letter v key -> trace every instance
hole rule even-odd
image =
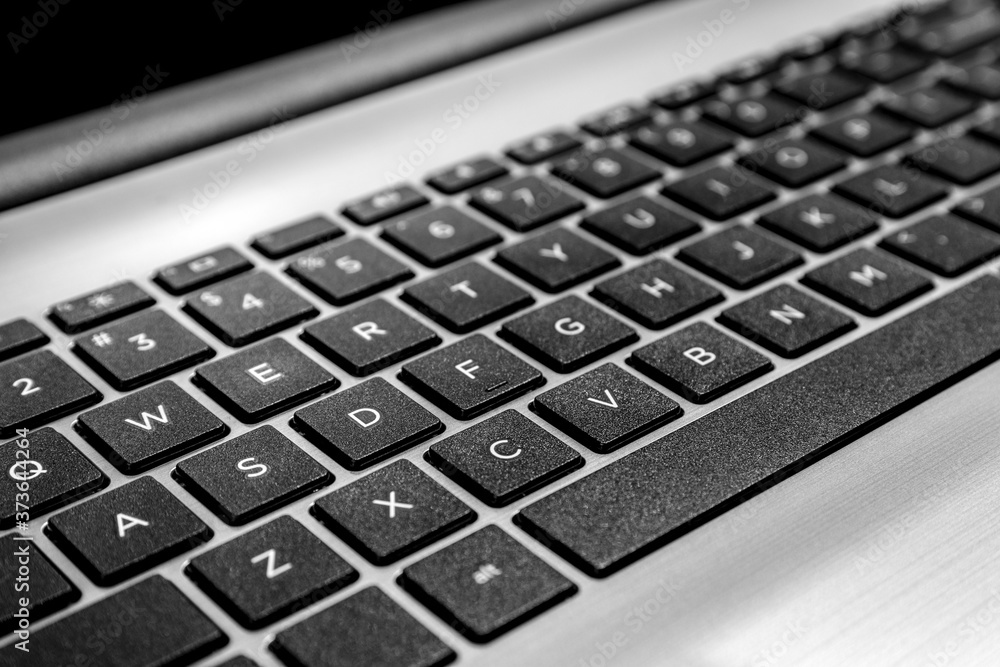
[[[608,402],[597,398],[589,397],[587,399],[588,401],[611,408],[616,409],[619,407],[617,402],[614,398],[609,390],[605,389],[604,392],[608,399]]]

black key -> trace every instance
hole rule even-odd
[[[706,323],[697,322],[634,351],[628,361],[633,367],[690,401],[701,404],[709,402],[772,370],[774,365],[763,355]]]
[[[519,243],[500,250],[495,257],[496,262],[516,275],[548,292],[559,292],[621,265],[618,258],[569,230],[560,227],[538,234]]]
[[[459,433],[434,444],[428,449],[426,457],[433,465],[491,506],[501,507],[527,495],[583,465],[585,460],[573,449],[515,410],[506,410]]]
[[[798,188],[820,179],[844,167],[846,162],[843,157],[808,140],[787,140],[780,142],[766,145],[753,152],[741,157],[740,162],[745,168],[753,172],[759,172],[776,182],[791,188]]]
[[[0,437],[10,437],[19,429],[30,429],[100,401],[103,395],[50,351],[43,350],[27,356],[14,359],[0,365]]]
[[[413,271],[360,237],[335,245],[323,246],[295,259],[287,268],[288,273],[331,304],[339,306],[358,300],[413,277]]]
[[[994,232],[1000,232],[1000,187],[995,187],[976,196],[963,200],[953,208],[952,212],[972,221]]]
[[[445,206],[386,224],[382,234],[383,238],[427,266],[436,267],[467,256],[502,241],[501,236],[478,221],[450,206]]]
[[[795,106],[773,95],[730,101],[716,99],[703,104],[704,116],[731,130],[752,138],[758,137],[800,120]]]
[[[607,241],[635,255],[644,255],[701,230],[697,223],[678,213],[666,208],[645,195],[640,195],[584,218],[580,223],[581,227]]]
[[[489,525],[404,569],[400,581],[403,587],[471,640],[480,643],[489,641],[576,593],[577,587],[497,526]]]
[[[674,401],[614,364],[607,363],[535,397],[533,407],[539,415],[595,452],[608,453],[673,420],[683,414],[680,406]]]
[[[975,97],[980,97],[995,100],[1000,99],[1000,67],[996,64],[980,64],[953,72],[944,82],[959,91]]]
[[[270,259],[279,259],[313,246],[329,241],[343,235],[344,231],[326,218],[321,216],[317,216],[278,228],[257,236],[250,244],[259,252]]]
[[[433,187],[446,194],[454,194],[507,174],[508,170],[491,158],[483,157],[478,157],[466,161],[435,174],[428,178],[428,183]]]
[[[956,276],[1000,254],[1000,236],[953,216],[934,216],[889,235],[880,243],[882,247],[918,265],[944,276]]]
[[[660,172],[620,150],[611,148],[580,151],[553,165],[552,173],[573,185],[597,197],[610,198],[660,177]]]
[[[214,286],[191,297],[184,304],[184,310],[226,344],[236,347],[254,342],[317,315],[318,311],[312,304],[281,283],[278,279],[267,273],[251,273]]]
[[[90,444],[122,472],[132,475],[151,469],[163,462],[223,437],[230,430],[224,423],[172,381],[165,381],[80,414],[75,426]]]
[[[686,177],[667,185],[662,189],[662,194],[713,220],[724,220],[752,209],[775,198],[775,194],[770,190],[751,181],[744,175],[725,167],[716,167]]]
[[[723,311],[718,317],[718,321],[745,337],[786,358],[796,358],[855,328],[856,324],[850,317],[791,286],[782,284]]]
[[[376,299],[305,327],[301,338],[354,376],[365,376],[438,345],[442,341],[436,333],[382,299]]]
[[[217,667],[259,667],[259,664],[242,655],[238,655],[218,665]]]
[[[647,125],[632,133],[630,140],[631,145],[675,166],[685,167],[732,148],[734,144],[732,139],[700,122],[676,122],[668,125]]]
[[[179,295],[252,269],[253,265],[244,257],[231,247],[223,247],[206,254],[186,260],[159,270],[153,279],[171,294]]]
[[[502,327],[498,335],[558,372],[569,372],[582,367],[615,351],[637,340],[638,336],[635,330],[603,311],[587,303],[575,295],[570,295],[507,322]]]
[[[881,315],[931,289],[934,285],[929,279],[888,255],[865,248],[860,248],[804,275],[802,283],[866,315],[873,316]]]
[[[118,390],[127,390],[149,383],[214,356],[214,350],[161,310],[154,310],[131,317],[75,339],[73,350],[102,377]]]
[[[288,516],[282,516],[192,559],[185,571],[204,591],[243,626],[252,629],[261,628],[299,609],[319,601],[355,581],[359,576],[356,570],[298,522]]]
[[[342,209],[342,213],[351,220],[361,225],[367,226],[429,203],[429,199],[409,185],[404,184],[392,188],[388,188],[347,205]]]
[[[869,85],[866,81],[848,73],[832,70],[827,72],[808,74],[789,81],[779,83],[775,88],[781,93],[811,110],[820,112],[861,96],[867,92]]]
[[[445,429],[438,418],[380,377],[376,377],[299,410],[295,413],[292,426],[348,470],[361,470],[426,440]]]
[[[515,517],[519,524],[590,575],[604,577],[784,479],[792,471],[800,469],[1000,357],[1000,279],[988,275],[881,328],[779,378],[534,503]]]
[[[456,656],[452,650],[380,590],[373,586],[361,591],[278,633],[269,647],[283,662],[307,667],[327,667],[331,665],[371,665],[401,667],[440,667],[453,661]],[[328,641],[332,637],[336,637],[337,641]]]
[[[47,530],[53,542],[69,556],[85,574],[101,586],[109,586],[120,582],[209,540],[213,534],[212,530],[160,484],[150,477],[142,477],[53,516],[47,522]]]
[[[49,312],[49,317],[64,333],[75,333],[110,321],[153,305],[156,301],[131,281],[125,281],[91,293],[54,305]]]
[[[159,575],[154,575],[132,586],[96,602],[67,617],[32,634],[31,653],[34,664],[43,665],[87,664],[78,662],[93,655],[100,665],[128,665],[132,667],[156,667],[164,665],[188,665],[224,646],[228,640],[225,634],[213,623],[172,584]]]
[[[722,81],[734,85],[742,85],[777,70],[781,63],[777,56],[757,54],[746,58],[718,73],[718,78]]]
[[[654,329],[662,329],[695,313],[723,300],[723,295],[715,288],[661,259],[655,259],[595,285],[591,295],[598,300],[645,326]]]
[[[241,525],[253,520],[331,483],[334,478],[325,468],[271,425],[265,425],[180,462],[173,473],[186,489],[230,525]]]
[[[421,312],[455,332],[465,333],[502,318],[533,303],[534,299],[528,292],[475,262],[470,262],[408,287],[403,291],[401,298]]]
[[[813,130],[812,135],[860,157],[867,157],[880,153],[909,139],[913,134],[912,129],[908,126],[886,117],[876,112],[858,114],[823,125]]]
[[[1000,14],[994,6],[984,6],[978,10],[962,15],[943,16],[928,25],[919,25],[915,34],[906,35],[903,41],[908,45],[931,55],[947,58],[1000,37]]]
[[[3,650],[8,653],[19,649],[16,643],[26,640],[24,644],[30,651],[35,648],[29,644],[35,630],[29,630],[29,625],[69,605],[79,599],[80,593],[49,560],[30,538],[22,539],[15,533],[0,537],[0,545],[2,549],[0,573],[0,585],[8,594],[0,597],[0,632],[15,634],[18,638],[14,646],[8,644]],[[23,566],[27,566],[28,573],[24,574]]]
[[[927,128],[934,128],[949,122],[972,111],[978,105],[974,100],[940,85],[936,85],[900,94],[883,103],[881,108],[894,115]]]
[[[994,143],[1000,143],[1000,122],[995,118],[972,127],[971,132],[976,135]]]
[[[929,63],[928,59],[920,55],[898,48],[893,48],[874,51],[858,48],[847,48],[841,54],[841,66],[850,71],[861,75],[879,83],[891,83],[924,69]]]
[[[946,196],[948,192],[946,185],[912,167],[908,168],[898,165],[882,165],[834,185],[834,191],[866,206],[874,213],[893,218],[902,218]]]
[[[654,103],[668,110],[674,110],[701,100],[709,96],[715,92],[717,87],[715,80],[693,80],[678,84],[662,93],[656,95],[651,99]]]
[[[50,339],[33,324],[27,320],[19,318],[0,325],[0,362],[19,355],[48,343]]]
[[[455,343],[404,365],[400,373],[400,378],[451,415],[460,419],[468,419],[489,411],[545,383],[540,372],[481,334],[474,334]]]
[[[30,497],[30,509],[24,510],[11,501],[0,507],[0,530],[14,527],[17,511],[25,511],[28,518],[32,520],[100,489],[108,483],[108,478],[63,436],[51,428],[43,427],[0,446],[0,468],[4,473],[0,480],[0,491],[13,501],[21,490],[16,487],[23,482],[28,482]]]
[[[319,499],[312,508],[315,515],[350,545],[375,564],[384,565],[410,554],[474,521],[476,513],[407,460],[400,460],[386,466]]]
[[[802,255],[752,229],[741,226],[734,226],[680,249],[677,258],[713,277],[736,288],[745,289],[755,286],[802,263]]]
[[[482,187],[472,193],[469,203],[473,206],[501,222],[516,231],[527,231],[561,218],[584,208],[584,203],[564,190],[553,181],[529,175]]]
[[[765,214],[757,221],[760,225],[816,252],[827,252],[843,245],[861,236],[877,229],[877,220],[870,210],[856,206],[831,195],[809,195]]]
[[[323,368],[283,339],[278,338],[269,340],[196,369],[193,380],[220,404],[244,423],[255,423],[316,396],[336,389],[341,383]]]
[[[582,122],[581,127],[588,132],[597,136],[604,137],[624,131],[649,121],[651,117],[649,111],[627,104],[623,104],[607,110]]]
[[[907,161],[919,168],[952,182],[963,185],[972,184],[1000,170],[1000,150],[982,141],[965,136],[928,145],[907,157]]]
[[[524,164],[535,164],[560,154],[581,147],[581,141],[562,131],[554,131],[537,135],[523,143],[516,145],[507,151],[508,155]]]

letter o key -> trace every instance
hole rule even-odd
[[[499,450],[499,445],[509,443],[509,440],[503,439],[504,440],[499,440],[491,444],[489,449],[491,454],[498,459],[507,460],[513,459],[517,457],[522,453],[522,449],[518,447],[512,454],[502,454]]]
[[[575,321],[570,318],[566,317],[560,319],[555,322],[555,330],[561,334],[566,335],[577,335],[583,332],[586,328],[584,324],[578,321]]]

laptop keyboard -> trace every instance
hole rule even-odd
[[[1000,129],[985,101],[1000,99],[1000,11],[966,2],[938,5],[827,36],[812,36],[782,53],[750,58],[713,80],[693,81],[585,118],[578,129],[553,130],[514,143],[503,156],[479,155],[431,175],[424,184],[400,184],[343,205],[341,222],[318,217],[269,230],[242,246],[216,248],[155,271],[154,286],[184,301],[178,310],[130,281],[54,304],[46,314],[59,331],[75,335],[70,351],[123,396],[110,401],[47,346],[50,337],[25,318],[0,325],[0,435],[5,491],[29,481],[32,520],[95,585],[128,585],[36,632],[39,664],[67,664],[108,617],[129,618],[130,631],[105,647],[107,664],[191,664],[227,644],[226,634],[174,584],[150,569],[208,543],[179,570],[243,628],[272,630],[268,651],[288,665],[367,664],[444,665],[462,655],[394,601],[407,594],[471,641],[483,645],[574,595],[578,586],[535,554],[545,548],[591,577],[604,577],[651,553],[1000,356],[1000,279],[987,273],[946,293],[933,277],[958,278],[1000,255],[1000,187],[975,192],[943,215],[914,214],[1000,171]],[[32,619],[61,611],[80,598],[79,586],[32,545]],[[619,458],[599,459],[681,418],[686,402],[708,405],[775,370],[774,357],[795,358],[817,350],[820,356]],[[115,484],[50,423],[69,414],[78,434],[130,481]],[[389,591],[364,580],[352,560],[384,567],[422,550]],[[864,318],[880,318],[935,288],[942,294],[862,337],[835,345]],[[12,579],[23,516],[3,509],[4,580]],[[324,491],[344,474],[317,460],[273,426],[283,422],[357,479]],[[269,519],[223,542],[191,509],[210,512],[232,527]],[[512,525],[482,522],[480,511],[519,503]],[[844,250],[792,283],[786,275],[811,256]],[[596,469],[551,492],[549,487],[585,464],[581,452],[597,456]],[[303,522],[275,512],[314,493]],[[167,465],[183,490],[175,492],[144,473]],[[317,536],[329,530],[356,553],[338,553]],[[0,606],[2,630],[16,627],[14,600]],[[234,438],[221,416],[260,426]],[[528,394],[536,420],[506,405]],[[318,609],[293,625],[272,625],[315,604]],[[764,286],[749,298],[727,296],[713,281],[738,291]],[[381,225],[377,238],[351,235],[354,226]],[[339,388],[348,375],[363,378],[386,368],[393,373]],[[435,409],[459,420],[483,420],[447,429]],[[441,539],[478,522],[475,530],[441,548]],[[319,611],[319,601],[344,589],[354,592]],[[692,318],[721,303],[715,323]],[[396,458],[419,445],[426,461]],[[630,370],[607,359],[625,349]],[[321,320],[318,299],[339,309]],[[627,255],[650,260],[620,271]],[[458,487],[472,495],[479,508],[452,493]],[[166,378],[189,370],[190,386]],[[543,389],[549,370],[566,376]],[[275,336],[300,326],[297,341]],[[437,271],[416,281],[418,265]]]

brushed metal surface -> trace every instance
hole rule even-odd
[[[1000,578],[993,566],[1000,542],[997,492],[1000,485],[1000,366],[992,366],[775,487],[607,579],[591,580],[511,524],[511,516],[547,489],[502,509],[488,508],[421,460],[426,444],[403,454],[479,512],[476,524],[390,567],[373,567],[307,514],[313,496],[249,525],[254,527],[278,514],[294,515],[360,571],[361,582],[263,631],[247,632],[237,625],[181,573],[184,562],[237,534],[193,499],[170,477],[171,462],[150,473],[190,505],[217,534],[209,543],[155,568],[211,614],[230,638],[230,645],[199,664],[214,665],[235,654],[253,654],[262,666],[279,664],[265,648],[273,633],[374,582],[457,650],[460,665],[628,665],[992,665],[1000,651]],[[164,307],[226,354],[227,350],[176,309],[182,300],[167,296],[148,280],[156,267],[316,212],[335,216],[354,236],[376,235],[340,219],[335,212],[343,202],[378,188],[418,142],[443,127],[446,138],[419,167],[415,177],[478,152],[491,152],[535,131],[571,123],[589,112],[647,93],[693,73],[707,71],[810,30],[827,28],[874,7],[863,0],[819,4],[787,1],[679,2],[645,8],[561,35],[259,133],[0,215],[0,320],[27,315],[54,339],[50,346],[112,400],[120,396],[67,350],[68,339],[42,318],[45,306],[126,277],[147,288]],[[498,524],[581,587],[578,595],[486,646],[473,645],[403,592],[393,581],[403,567],[488,523]],[[774,359],[777,370],[707,407],[676,397],[686,416],[611,455],[599,456],[573,442],[587,466],[548,488],[558,488],[831,349],[828,345],[797,360]],[[82,601],[36,626],[40,628],[117,589],[94,586],[42,533],[42,518],[31,523],[38,544],[83,591]],[[738,16],[688,69],[678,73],[671,55],[727,8]],[[995,262],[956,280],[934,279],[936,290],[878,320],[855,315],[860,327],[836,343],[853,339],[996,266]],[[343,469],[289,429],[287,412],[269,421],[335,473],[335,489],[360,475]],[[482,85],[484,76],[496,89],[457,127],[443,115]],[[72,430],[70,417],[53,424],[108,474],[114,487],[127,481]],[[829,257],[806,253],[806,266],[742,294],[721,286],[729,305],[781,281],[792,281]],[[191,384],[189,371],[171,378],[223,418],[237,435],[247,431]],[[273,273],[318,305],[324,317],[335,311],[280,274],[281,265],[246,251],[257,265]],[[351,386],[356,382],[298,340],[296,330],[281,334]],[[631,350],[664,334],[639,327],[641,341],[610,358],[621,364]],[[229,162],[240,168],[226,187],[208,187]],[[477,421],[459,422],[432,408],[447,426],[443,438]],[[398,365],[378,374],[398,387]],[[537,422],[525,396],[512,404]],[[208,189],[207,206],[197,211],[194,193]],[[711,321],[724,306],[717,306],[690,320]],[[516,236],[499,225],[484,221],[510,241]],[[566,376],[546,371],[550,387]],[[433,325],[448,343],[458,338]],[[881,94],[878,90],[857,105],[868,105]],[[941,212],[965,190],[933,209]],[[974,191],[1000,183],[997,176]],[[706,234],[723,227],[706,222]],[[575,227],[578,215],[559,224]]]

